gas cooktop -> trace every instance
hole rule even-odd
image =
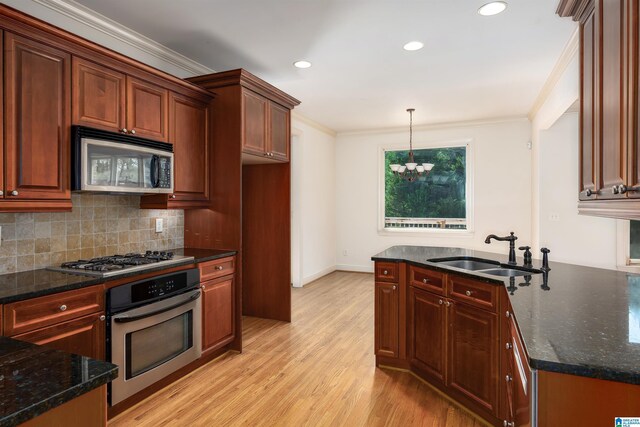
[[[46,269],[66,273],[94,276],[99,277],[109,277],[159,267],[168,267],[175,264],[195,259],[193,257],[181,256],[176,256],[172,252],[164,251],[146,251],[144,254],[140,253],[128,253],[124,255],[117,255],[94,258],[87,260],[81,260],[66,262],[57,267],[50,267]]]

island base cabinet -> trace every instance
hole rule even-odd
[[[470,400],[491,414],[497,415],[499,354],[498,350],[499,340],[499,332],[496,314],[453,301],[449,307],[449,327],[448,386],[466,399]]]
[[[45,413],[24,423],[19,425],[19,427],[103,427],[107,425],[107,412],[106,385],[103,385]]]
[[[393,283],[375,282],[375,355],[391,358],[397,358],[399,355],[399,298],[398,285]]]
[[[445,381],[446,341],[446,306],[443,298],[424,291],[411,286],[409,292],[409,357],[411,366],[418,369],[422,375],[427,376],[433,381],[444,386]]]

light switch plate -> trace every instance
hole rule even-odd
[[[155,221],[155,232],[157,233],[161,233],[163,230],[163,218],[156,218]]]

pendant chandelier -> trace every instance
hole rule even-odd
[[[406,110],[410,115],[410,147],[408,161],[404,165],[396,164],[391,164],[390,167],[393,173],[397,176],[409,182],[412,182],[416,180],[421,176],[427,176],[435,165],[431,163],[423,163],[419,166],[414,160],[414,155],[412,147],[412,118],[414,110],[416,109],[410,108]]]

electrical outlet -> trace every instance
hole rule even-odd
[[[343,256],[348,256],[348,252],[347,250],[343,250],[342,253]]]
[[[550,213],[549,216],[549,221],[555,222],[559,222],[560,220],[560,215],[557,213]]]
[[[155,221],[155,231],[156,233],[160,233],[163,232],[163,218],[156,218]]]

